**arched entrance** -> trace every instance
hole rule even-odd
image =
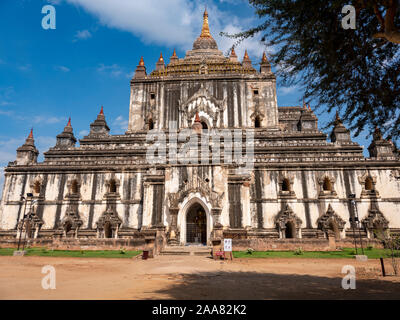
[[[198,203],[194,203],[187,211],[186,222],[186,244],[200,244],[207,245],[207,216],[204,208]]]

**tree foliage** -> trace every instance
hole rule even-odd
[[[400,45],[394,42],[400,28],[398,0],[356,0],[352,2],[347,0],[249,0],[250,4],[255,7],[256,13],[262,22],[256,27],[241,33],[229,36],[240,41],[260,33],[265,44],[273,49],[270,60],[277,68],[277,74],[283,85],[301,84],[304,89],[304,98],[315,102],[320,111],[329,111],[338,110],[342,118],[357,135],[363,130],[378,127],[392,139],[400,138]],[[347,15],[342,13],[342,7],[352,3],[356,9],[356,29],[342,29],[342,19]],[[395,11],[389,6],[395,4]]]

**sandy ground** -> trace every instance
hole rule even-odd
[[[384,278],[380,275],[380,260],[370,260],[364,263],[349,259],[237,259],[232,262],[214,261],[206,257],[192,256],[160,256],[151,260],[125,259],[27,257],[0,257],[0,299],[236,299],[388,299],[400,299],[400,277],[389,276]],[[343,275],[341,271],[344,265],[353,265],[356,269],[356,290],[343,290],[341,284]],[[56,274],[56,290],[44,290],[41,285],[43,276],[42,268],[47,265],[55,266]],[[393,272],[388,259],[385,265],[388,273]]]

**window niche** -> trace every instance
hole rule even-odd
[[[117,178],[113,177],[107,181],[106,184],[107,192],[107,196],[119,196],[119,192],[118,192],[120,184],[120,182]]]
[[[280,176],[279,179],[278,183],[279,189],[278,196],[281,198],[294,198],[296,197],[295,193],[293,189],[294,179],[294,177],[290,176]]]
[[[42,196],[41,195],[41,194],[43,190],[43,182],[42,178],[37,178],[31,183],[30,187],[32,195],[37,198]]]
[[[80,188],[81,184],[79,180],[75,178],[76,179],[72,179],[67,183],[68,191],[68,197],[80,197]]]
[[[362,188],[361,195],[361,197],[368,198],[379,198],[379,193],[376,188],[376,180],[377,182],[376,176],[371,175],[367,173],[365,173],[365,174],[358,178],[360,184]]]
[[[319,192],[319,198],[333,198],[337,196],[337,194],[334,188],[334,187],[336,180],[333,176],[324,175],[318,178]]]

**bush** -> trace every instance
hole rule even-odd
[[[368,245],[366,249],[368,250],[372,250],[373,248],[374,247],[370,245],[369,247]]]
[[[125,254],[126,253],[126,249],[122,248],[120,250],[120,254]]]
[[[246,253],[248,254],[252,254],[254,251],[254,249],[250,248],[248,248]]]
[[[301,248],[299,248],[294,251],[294,255],[303,255],[304,253],[303,249]]]

